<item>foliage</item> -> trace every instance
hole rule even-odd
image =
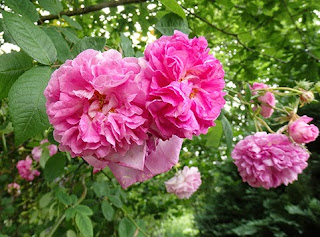
[[[50,158],[47,149],[43,150],[41,161],[36,167],[42,174],[30,183],[21,179],[15,166],[18,161],[25,158],[42,139],[48,137],[50,144],[57,144],[52,135],[52,130],[45,114],[45,102],[43,91],[53,71],[68,59],[72,59],[85,49],[92,48],[102,51],[109,48],[117,49],[127,56],[141,56],[147,43],[162,35],[171,35],[176,28],[192,37],[205,36],[214,54],[224,65],[226,83],[231,96],[249,101],[253,98],[248,83],[262,81],[272,85],[293,87],[297,81],[318,82],[320,70],[319,63],[320,53],[318,0],[289,1],[259,0],[250,1],[238,0],[221,0],[179,1],[180,5],[174,0],[149,1],[61,0],[22,1],[2,0],[0,4],[1,9],[0,28],[1,33],[0,78],[0,133],[2,142],[0,148],[0,236],[113,236],[180,236],[184,235],[223,236],[247,235],[260,236],[312,236],[312,232],[320,232],[319,219],[320,215],[319,164],[319,142],[311,143],[309,147],[313,154],[306,172],[300,176],[298,181],[286,187],[271,190],[255,189],[242,182],[230,158],[230,152],[234,143],[256,129],[247,108],[228,98],[225,110],[207,134],[185,141],[180,156],[180,163],[172,170],[141,184],[132,185],[127,191],[122,190],[108,169],[94,175],[91,168],[79,158],[71,158],[69,154],[61,152]],[[163,182],[174,175],[176,169],[185,165],[197,166],[201,172],[203,184],[195,195],[188,200],[180,200],[166,193]],[[315,123],[320,126],[319,104],[315,102],[302,108],[301,112],[315,118]],[[10,196],[6,190],[7,184],[17,181],[21,186],[22,194],[17,197]],[[4,48],[9,43],[18,46],[21,51],[5,53]],[[183,221],[189,221],[190,232],[172,226],[181,227]],[[280,99],[283,104],[295,103],[291,97],[284,97]],[[278,121],[272,120],[271,128],[277,129],[281,126]],[[194,210],[196,215],[197,226],[192,226]],[[89,12],[76,12],[84,6]],[[67,9],[75,14],[66,15]]]

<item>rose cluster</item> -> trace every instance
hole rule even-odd
[[[210,54],[204,37],[190,39],[183,33],[176,31],[173,36],[164,36],[147,46],[144,57],[138,58],[129,57],[123,58],[120,52],[112,49],[102,53],[94,50],[87,50],[78,55],[75,59],[66,61],[59,69],[54,72],[44,93],[47,100],[46,104],[48,117],[54,128],[54,138],[60,143],[59,150],[70,152],[73,157],[80,156],[98,171],[108,166],[124,189],[134,183],[149,179],[155,175],[168,171],[178,160],[183,138],[187,138],[207,132],[208,128],[215,125],[214,120],[218,117],[225,102],[223,98],[224,74],[221,63]]]
[[[287,185],[297,179],[299,174],[307,167],[307,161],[310,155],[304,144],[315,141],[319,134],[319,130],[314,124],[307,124],[314,119],[304,115],[300,117],[293,112],[283,117],[290,122],[281,128],[278,133],[274,133],[268,134],[264,132],[258,132],[245,138],[237,143],[232,153],[232,157],[244,182],[248,182],[252,187],[263,187],[267,189],[280,186],[282,184]],[[275,105],[275,97],[267,85],[262,83],[254,83],[251,89],[253,95],[257,95],[258,104],[252,109],[256,110],[260,105],[260,113],[264,118],[269,118],[276,108]],[[279,132],[287,131],[286,135]],[[310,101],[301,101],[302,104]]]
[[[28,155],[25,160],[22,160],[18,161],[16,167],[22,179],[24,179],[28,181],[32,181],[35,177],[40,175],[40,172],[32,167],[33,161],[29,155]],[[33,158],[36,163],[39,163],[43,151],[43,147],[49,150],[49,155],[52,156],[57,153],[58,149],[57,146],[52,144],[48,145],[46,145],[50,142],[46,139],[45,139],[40,142],[40,146],[38,146],[34,147],[31,153]]]

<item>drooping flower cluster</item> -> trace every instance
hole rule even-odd
[[[32,181],[35,177],[40,175],[40,173],[39,171],[32,168],[32,160],[28,155],[25,160],[21,160],[17,162],[16,168],[17,168],[20,175],[22,179],[24,179],[28,181]]]
[[[313,120],[314,119],[304,115],[298,119],[289,124],[288,130],[289,134],[294,141],[301,144],[308,143],[316,140],[316,139],[319,135],[319,130],[315,125],[311,124],[307,124]]]
[[[33,148],[31,153],[34,160],[38,162],[39,162],[43,151],[43,148],[41,146],[37,146]],[[47,146],[47,147],[49,151],[49,155],[52,156],[57,153],[58,149],[57,145],[51,144]],[[45,139],[41,141],[40,144],[44,144],[49,142],[48,139]]]
[[[73,157],[80,156],[98,171],[108,165],[124,189],[136,182],[147,180],[157,174],[168,171],[178,160],[183,138],[190,138],[201,133],[206,133],[207,129],[214,124],[213,120],[217,118],[224,103],[222,90],[224,86],[222,66],[219,61],[209,54],[206,41],[203,37],[189,40],[187,36],[180,32],[176,31],[173,37],[162,37],[148,47],[145,53],[145,58],[123,58],[119,52],[112,50],[101,53],[94,50],[87,50],[78,55],[74,60],[68,60],[57,70],[53,74],[44,94],[47,100],[46,104],[48,117],[54,128],[54,137],[60,143],[59,150],[70,152]]]
[[[257,98],[260,103],[261,109],[260,113],[263,117],[268,118],[272,115],[274,111],[273,107],[275,106],[275,98],[274,94],[268,91],[267,91],[262,95]],[[263,89],[267,89],[269,86],[263,83],[253,83],[252,88],[251,86],[252,94],[257,96],[258,92],[254,90]],[[256,109],[255,107],[254,109]]]
[[[198,189],[201,184],[201,175],[197,167],[192,167],[190,168],[186,166],[184,168],[176,173],[174,177],[165,182],[165,187],[166,185],[167,192],[172,193],[178,196],[179,199],[190,198],[191,195]]]
[[[263,187],[267,189],[273,187],[277,187],[283,184],[287,185],[297,179],[297,177],[307,166],[307,161],[309,157],[309,153],[303,148],[296,144],[293,144],[287,136],[283,134],[268,134],[265,132],[258,132],[253,135],[248,136],[244,139],[238,142],[232,153],[232,157],[244,182],[248,182],[253,187]]]
[[[19,196],[21,194],[20,185],[16,183],[11,183],[7,185],[7,189],[9,194],[15,197]]]

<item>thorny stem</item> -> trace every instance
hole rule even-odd
[[[129,219],[136,227],[144,236],[148,236],[146,232],[138,226],[134,219],[132,218],[124,208],[121,208],[121,209],[123,212]]]

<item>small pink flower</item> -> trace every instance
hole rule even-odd
[[[174,177],[165,182],[166,188],[168,193],[173,193],[178,196],[179,199],[188,198],[198,189],[201,184],[201,177],[200,172],[199,172],[197,167],[192,167],[190,168],[186,166],[182,170],[178,171]]]
[[[41,146],[36,146],[38,147],[34,147],[31,153],[32,153],[32,157],[33,157],[35,161],[39,162],[42,154],[43,148],[42,150]],[[52,156],[57,153],[58,149],[57,145],[51,144],[47,146],[49,150],[49,155]],[[48,143],[49,142],[48,139],[45,139],[41,141],[40,144]]]
[[[218,117],[226,101],[222,98],[225,94],[222,90],[225,84],[223,79],[224,73],[221,63],[210,54],[206,39],[204,37],[189,39],[187,35],[179,31],[175,31],[173,36],[164,36],[152,43],[148,45],[145,51],[145,56],[148,66],[146,76],[149,80],[149,93],[146,106],[152,117],[151,130],[157,136],[165,140],[175,135],[182,138],[187,138],[191,139],[193,135],[199,135],[207,132],[208,128],[214,125],[214,120]]]
[[[25,160],[19,160],[16,166],[21,177],[24,179],[28,181],[32,181],[35,177],[40,175],[40,172],[37,170],[33,170],[31,166],[32,166],[32,160],[28,155]]]
[[[308,143],[314,141],[315,141],[319,134],[319,128],[312,124],[307,124],[313,120],[314,119],[304,115],[298,119],[291,123],[290,123],[288,128],[289,134],[295,142],[300,143]]]
[[[251,187],[263,187],[266,189],[273,187],[277,187],[283,184],[287,185],[297,179],[299,174],[307,167],[307,161],[309,157],[309,153],[299,145],[293,144],[287,136],[283,134],[268,134],[265,132],[258,132],[253,135],[248,136],[237,143],[232,153],[232,157],[244,182],[248,182]]]
[[[16,183],[9,183],[7,187],[8,193],[16,197],[20,195],[21,194],[20,185]]]
[[[275,107],[275,97],[273,93],[267,91],[267,92],[264,93],[264,95],[260,96],[256,99],[261,102],[261,109],[260,113],[263,117],[268,118],[274,113],[273,107]],[[269,86],[263,83],[253,83],[253,85],[251,88],[251,90],[264,89],[268,88]],[[259,92],[253,90],[252,94],[255,95]]]

